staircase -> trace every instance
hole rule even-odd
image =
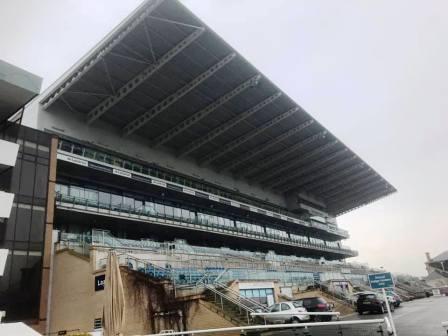
[[[217,281],[211,284],[205,282],[201,284],[205,288],[204,299],[208,308],[226,319],[233,324],[239,326],[243,326],[253,324],[257,318],[252,317],[250,313],[259,312],[263,312],[267,311],[267,307],[252,299],[241,296],[238,291],[236,291],[224,284]]]

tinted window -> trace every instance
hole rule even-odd
[[[303,301],[303,305],[304,307],[308,307],[312,305],[312,299],[304,299]]]

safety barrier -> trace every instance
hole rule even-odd
[[[272,330],[285,330],[290,329],[294,330],[301,329],[305,329],[308,335],[319,335],[319,333],[313,333],[313,330],[317,330],[321,329],[325,331],[324,335],[353,336],[364,335],[368,336],[381,335],[392,335],[392,330],[387,327],[386,317],[382,319],[363,320],[351,321],[317,322],[311,323],[302,323],[298,324],[294,323],[270,325],[259,325],[236,327],[209,329],[170,332],[166,332],[155,334],[144,335],[147,336],[168,335],[172,336],[189,335],[212,334],[217,334],[219,335],[232,332],[249,333],[252,335],[263,335],[264,332],[268,332]],[[371,330],[366,326],[372,326]],[[333,329],[334,333],[330,333]]]

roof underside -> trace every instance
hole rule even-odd
[[[281,193],[306,192],[324,201],[330,213],[338,215],[392,193],[395,189],[286,95],[281,91],[202,22],[177,1],[152,0],[146,2],[113,31],[40,101],[47,110],[52,105],[59,105],[85,115],[86,123],[93,124],[100,120],[114,126],[121,135],[142,138],[151,146],[172,152],[180,157],[188,157],[203,165],[208,165],[219,171],[230,173]]]

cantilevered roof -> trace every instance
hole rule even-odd
[[[35,75],[4,61],[0,60],[0,122],[8,118],[16,112],[34,97],[38,95],[40,91],[42,80],[41,78]]]
[[[307,192],[324,201],[329,212],[337,215],[392,193],[395,189],[349,149],[187,9],[176,0],[154,0],[145,2],[102,41],[51,88],[40,102],[48,111],[57,106],[82,114],[89,125],[102,122],[110,124],[124,137],[137,137],[153,147],[172,152],[181,157],[192,159],[202,165],[208,165],[219,171],[230,173],[281,193]]]

